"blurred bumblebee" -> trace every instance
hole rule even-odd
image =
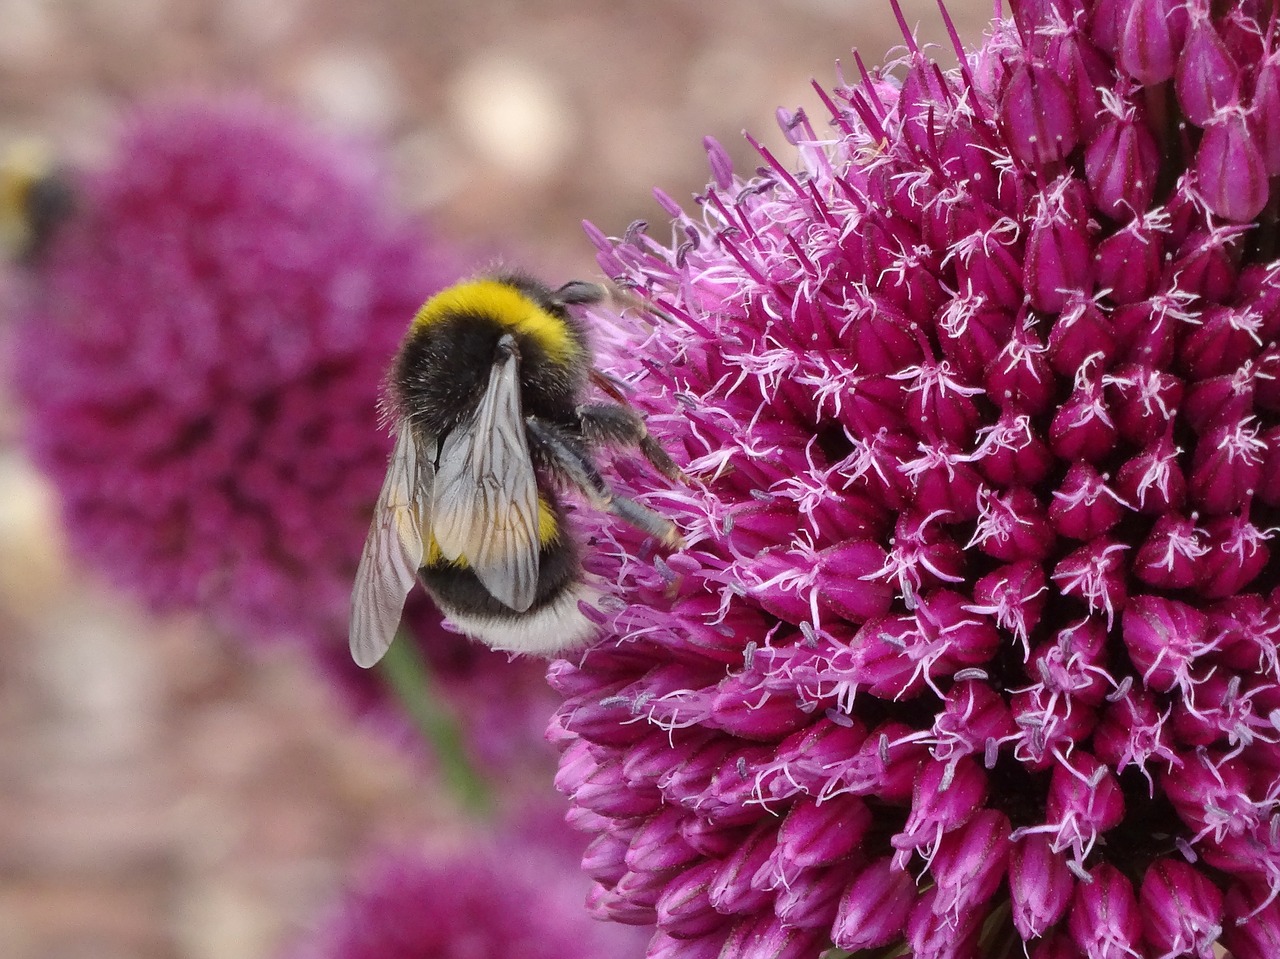
[[[44,248],[55,228],[72,210],[72,196],[70,186],[65,176],[56,166],[48,149],[36,140],[19,140],[0,152],[0,248],[12,258],[22,262],[34,260]]]
[[[648,433],[642,419],[594,367],[584,328],[571,308],[601,302],[608,294],[602,286],[574,281],[554,290],[521,275],[498,275],[460,283],[430,298],[417,313],[392,365],[388,380],[388,404],[397,438],[355,578],[349,639],[354,661],[367,668],[379,660],[393,640],[406,595],[419,578],[442,612],[465,633],[497,649],[550,656],[585,643],[596,630],[578,606],[600,598],[584,580],[577,544],[570,538],[556,488],[568,486],[584,492],[589,502],[677,549],[683,540],[672,522],[634,501],[613,493],[593,462],[588,449],[604,442],[635,446],[662,475],[680,480],[680,468]],[[592,381],[620,402],[584,403],[583,395]]]

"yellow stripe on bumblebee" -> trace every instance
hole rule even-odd
[[[415,328],[427,327],[458,314],[476,314],[491,318],[516,332],[532,338],[541,346],[551,361],[563,365],[582,362],[582,351],[563,320],[553,315],[532,299],[510,284],[490,279],[480,279],[457,284],[433,296],[420,308],[413,322]]]

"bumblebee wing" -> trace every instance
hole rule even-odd
[[[381,658],[394,638],[406,596],[412,588],[423,560],[424,550],[422,531],[429,507],[434,470],[430,462],[420,457],[409,425],[401,423],[387,473],[375,508],[373,521],[362,552],[353,589],[349,641],[352,657],[360,667],[370,668]]]
[[[511,349],[495,363],[472,423],[449,432],[442,444],[432,504],[432,533],[443,556],[451,561],[464,557],[488,592],[513,611],[525,612],[535,600],[539,572],[538,493],[521,407],[518,356]]]

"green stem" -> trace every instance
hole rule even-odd
[[[475,769],[467,756],[459,725],[451,711],[444,704],[427,662],[418,652],[412,640],[403,630],[399,631],[378,667],[384,681],[388,684],[416,724],[429,746],[434,750],[446,783],[465,809],[482,818],[491,812],[493,802],[487,782]]]

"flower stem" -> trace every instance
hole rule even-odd
[[[465,809],[478,817],[485,817],[492,810],[492,798],[488,784],[472,765],[466,753],[459,725],[451,710],[445,705],[426,661],[403,630],[399,631],[378,667],[382,677],[400,701],[437,757],[445,782]]]

